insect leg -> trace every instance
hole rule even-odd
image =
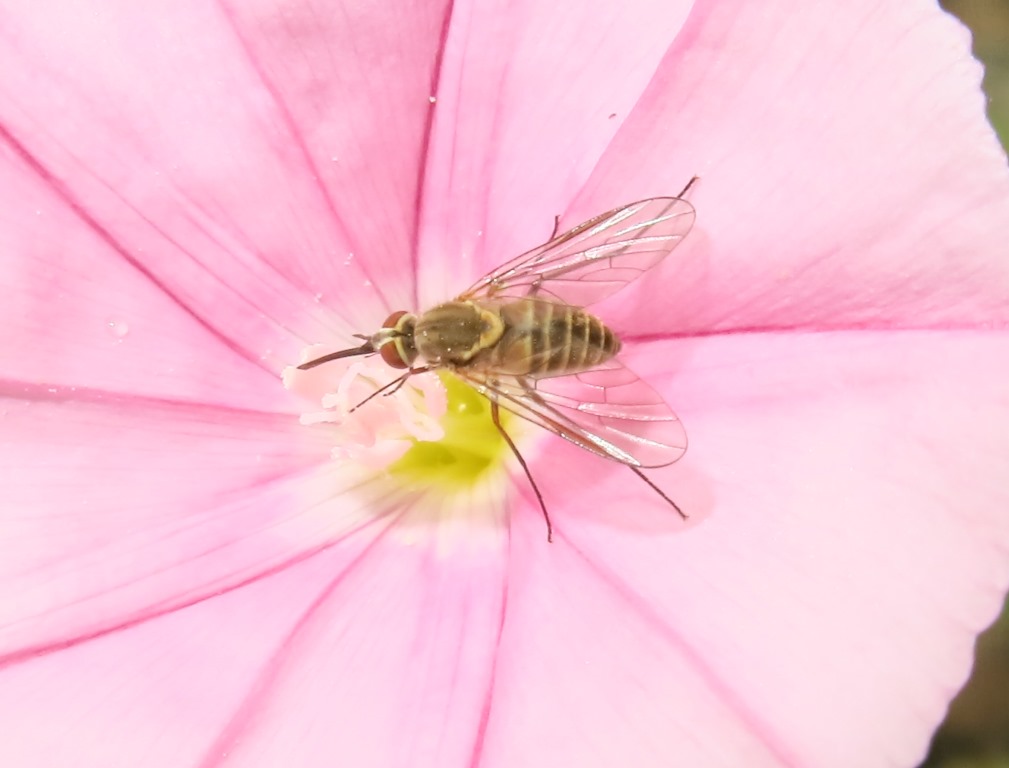
[[[669,497],[639,469],[630,464],[626,464],[636,475],[650,487],[679,514],[682,519],[687,520],[689,516]],[[544,410],[542,416],[546,417],[548,412],[557,413],[556,408],[546,402],[524,378],[518,380],[525,390],[525,395],[538,404]],[[576,444],[591,451],[592,447],[584,442],[567,435],[558,427],[555,431]]]
[[[683,198],[684,196],[695,183],[700,180],[700,177],[694,174],[683,189],[675,196],[678,198]]]
[[[372,393],[367,397],[348,411],[348,413],[352,413],[369,401],[380,394],[384,396],[392,395],[402,387],[410,376],[426,372],[432,369],[429,365],[419,368],[412,368],[408,370],[403,374]]]
[[[541,493],[537,485],[532,476],[527,464],[511,438],[504,429],[500,421],[499,407],[497,401],[492,399],[491,401],[491,413],[493,422],[517,459],[523,469],[541,507],[547,527],[547,541],[552,543],[552,526],[550,518]]]
[[[383,392],[383,396],[388,396],[392,395],[400,389],[408,378],[411,376],[427,372],[433,369],[429,366],[424,366],[419,368],[411,368],[403,375],[384,387],[380,391],[384,390],[392,384],[395,384],[391,390]]]
[[[556,236],[558,232],[559,228],[560,215],[555,215],[553,228],[550,236],[546,242],[552,241]]]
[[[647,484],[678,512],[683,520],[687,520],[689,518],[674,501],[670,498],[642,472],[637,468],[631,465],[627,465],[637,476]]]

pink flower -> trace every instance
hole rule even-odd
[[[966,33],[927,2],[520,4],[88,3],[8,1],[0,12],[0,254],[3,378],[0,543],[0,764],[15,766],[612,766],[912,766],[969,668],[973,635],[992,619],[1009,580],[1009,259],[1009,172],[987,123]],[[686,423],[692,444],[684,461],[650,475],[698,520],[685,527],[627,470],[516,425],[555,522],[553,545],[524,478],[499,457],[483,482],[445,498],[450,515],[382,482],[359,453],[335,462],[333,431],[300,423],[306,406],[279,379],[307,344],[342,345],[398,309],[420,309],[451,296],[489,268],[545,239],[556,213],[567,226],[629,200],[674,193],[696,172],[698,223],[687,241],[652,274],[599,309],[624,335],[628,365],[655,385]],[[403,416],[409,437],[378,435],[372,445],[438,435]],[[364,451],[360,432],[341,447]]]

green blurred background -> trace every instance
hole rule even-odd
[[[1009,603],[1007,603],[1000,618],[977,642],[975,666],[970,681],[952,704],[948,716],[934,738],[931,751],[922,768],[1009,768]],[[984,86],[989,99],[989,118],[1001,137],[1004,146],[1009,146],[1009,0],[943,0],[942,6],[962,20],[972,30],[975,54],[986,66]]]

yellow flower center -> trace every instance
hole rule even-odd
[[[486,472],[500,462],[509,449],[492,419],[490,401],[460,379],[447,371],[438,373],[446,391],[446,410],[440,421],[445,434],[439,441],[414,440],[412,446],[398,459],[388,467],[388,474],[405,484],[427,489],[434,487],[447,491],[455,491],[478,482]],[[508,412],[500,410],[501,425],[507,430],[514,419]]]

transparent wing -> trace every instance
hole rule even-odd
[[[684,454],[687,444],[686,433],[680,421],[656,391],[614,358],[591,371],[546,378],[517,377],[470,369],[456,369],[455,373],[505,409],[566,439],[598,455],[637,467],[658,467],[673,463]]]
[[[583,308],[600,301],[636,279],[663,259],[689,232],[696,218],[693,206],[682,198],[662,197],[643,200],[609,211],[583,223],[507,263],[483,277],[460,296],[460,300],[479,298],[521,298],[529,296],[548,298]]]

